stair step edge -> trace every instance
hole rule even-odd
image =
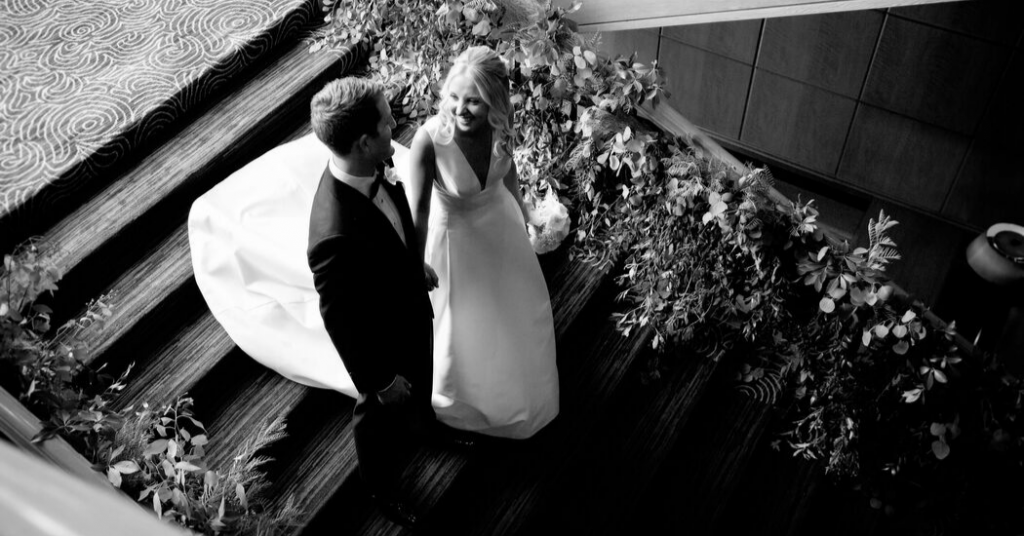
[[[106,289],[96,294],[96,298],[106,296],[111,315],[105,321],[102,329],[87,332],[82,336],[77,336],[72,332],[66,332],[57,338],[58,342],[68,345],[84,344],[89,350],[85,363],[104,362],[103,355],[127,334],[158,320],[150,316],[171,295],[194,283],[193,272],[189,250],[187,230],[183,224],[150,251],[134,265],[121,275]]]
[[[116,408],[140,405],[144,403],[156,404],[170,402],[172,397],[184,394],[192,389],[215,365],[237,347],[212,315],[208,312],[181,330],[180,334],[144,362],[128,377],[127,386],[114,403]]]
[[[65,275],[84,263],[103,246],[125,236],[130,228],[140,227],[156,206],[175,194],[186,193],[197,196],[245,163],[252,154],[251,145],[258,144],[265,133],[281,131],[283,124],[291,122],[296,110],[306,106],[309,96],[342,67],[353,61],[351,54],[308,53],[306,46],[300,42],[243,85],[239,90],[227,96],[132,169],[46,232],[42,241],[48,258]],[[195,197],[187,194],[180,203],[184,212]],[[181,155],[190,155],[183,162]]]

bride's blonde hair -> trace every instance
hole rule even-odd
[[[456,58],[443,85],[441,93],[442,99],[439,108],[443,134],[448,138],[453,134],[455,119],[451,111],[450,94],[450,85],[453,79],[460,75],[468,76],[489,108],[487,120],[494,133],[494,154],[499,156],[501,151],[511,156],[515,137],[512,125],[513,109],[509,95],[509,80],[506,67],[500,56],[493,50],[485,46],[476,46],[466,50]]]

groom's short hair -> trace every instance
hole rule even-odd
[[[311,126],[318,138],[333,151],[342,155],[349,154],[353,143],[362,135],[376,136],[380,115],[377,106],[376,97],[385,93],[382,84],[365,78],[345,77],[330,82],[314,96],[311,102]]]

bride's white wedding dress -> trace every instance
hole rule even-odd
[[[483,187],[452,137],[440,134],[440,120],[435,116],[423,126],[432,139],[440,184],[433,188],[425,258],[438,274],[440,286],[430,294],[434,312],[434,371],[433,402],[438,419],[453,427],[500,437],[529,438],[557,415],[559,408],[558,377],[555,360],[555,340],[549,294],[537,257],[531,247],[520,207],[502,181],[511,164],[511,157],[492,157]]]
[[[448,162],[452,155],[437,162],[449,167],[453,196],[434,195],[432,217],[446,226],[431,225],[429,249],[446,292],[432,292],[436,319],[434,402],[441,420],[456,427],[504,437],[529,437],[558,413],[558,388],[550,307],[546,286],[525,233],[519,208],[501,183],[500,167],[509,163],[493,162],[484,192],[470,170],[468,178],[457,173],[459,163]],[[306,258],[309,218],[314,194],[331,153],[311,134],[272,150],[248,164],[195,201],[187,221],[195,279],[214,316],[237,345],[257,361],[295,382],[357,396],[356,390],[325,329],[319,311],[319,299]],[[407,176],[408,150],[395,143],[395,169],[399,177]],[[459,196],[465,180],[472,180],[479,195]]]

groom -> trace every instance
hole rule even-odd
[[[396,126],[380,84],[364,79],[350,77],[329,82],[311,101],[311,122],[315,134],[333,152],[314,198],[309,229],[308,260],[320,300],[320,310],[326,328],[359,393],[353,415],[354,437],[361,475],[384,514],[403,525],[414,525],[417,518],[397,494],[399,476],[415,442],[423,437],[435,420],[431,404],[432,358],[432,313],[427,286],[436,286],[436,275],[419,259],[416,234],[403,188],[384,179],[384,164],[392,155],[392,128]]]

